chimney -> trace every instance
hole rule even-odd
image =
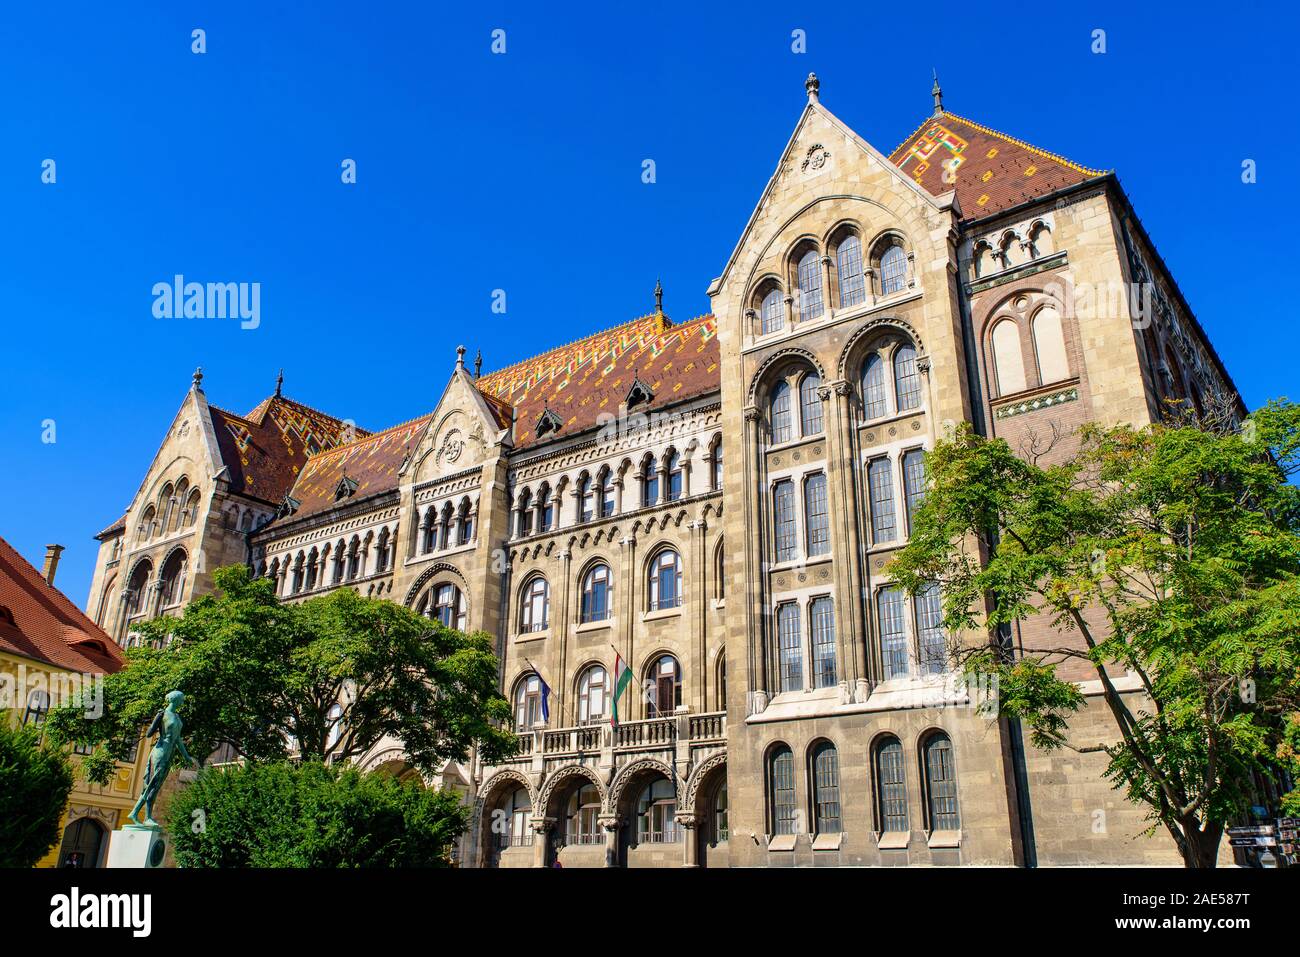
[[[49,585],[53,586],[57,568],[64,546],[57,544],[48,544],[42,574]]]

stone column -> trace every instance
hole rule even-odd
[[[543,868],[547,866],[546,858],[547,854],[548,836],[556,824],[554,818],[534,817],[529,821],[534,834],[533,848],[534,852],[534,867]]]
[[[829,253],[822,257],[823,271],[823,313],[829,317],[833,317],[835,311],[832,307],[832,298],[833,277],[832,268],[833,262]]]
[[[605,867],[618,867],[618,846],[620,819],[617,815],[599,815],[598,820],[599,825],[604,829]]]
[[[688,868],[698,867],[697,818],[695,814],[686,814],[678,813],[675,817],[675,824],[682,829],[683,847],[683,867]]]
[[[758,713],[765,709],[769,695],[768,662],[763,624],[763,606],[767,589],[763,576],[763,551],[765,537],[761,510],[763,475],[760,444],[761,414],[758,408],[749,405],[743,412],[745,426],[742,447],[742,476],[749,476],[749,482],[742,481],[744,514],[754,519],[747,527],[746,540],[742,543],[731,543],[731,548],[741,547],[745,564],[745,592],[734,595],[731,600],[743,602],[746,626],[750,704],[751,713]]]
[[[861,610],[870,603],[864,599],[866,582],[863,577],[861,529],[859,522],[856,446],[852,436],[856,425],[851,402],[852,386],[847,380],[840,380],[822,387],[818,395],[828,402],[827,453],[828,469],[832,480],[829,484],[831,516],[835,517],[833,551],[835,557],[837,653],[841,680],[846,681],[855,701],[865,700],[871,681],[868,650],[870,629]]]

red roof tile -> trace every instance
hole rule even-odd
[[[0,650],[67,670],[88,673],[110,673],[118,671],[125,663],[122,653],[111,637],[92,621],[70,600],[46,581],[42,574],[0,537],[0,608],[9,612],[0,611]]]
[[[933,195],[941,195],[955,189],[962,216],[968,220],[977,219],[1106,173],[1093,170],[948,112],[927,118],[890,156],[891,161]]]
[[[521,448],[538,443],[535,427],[544,410],[551,409],[563,422],[555,438],[562,438],[596,426],[601,413],[616,414],[636,375],[649,386],[655,398],[648,406],[637,408],[640,413],[720,389],[718,327],[715,318],[709,314],[675,326],[663,316],[655,314],[639,318],[482,377],[476,384],[485,395],[515,409],[517,420],[514,447]]]
[[[279,395],[273,395],[262,402],[245,417],[209,405],[223,462],[230,470],[231,490],[277,504],[292,487],[310,456],[337,447],[346,436],[350,427],[345,422]],[[369,432],[352,426],[352,434],[357,437],[369,436]]]

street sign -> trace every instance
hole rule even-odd
[[[1255,836],[1251,837],[1231,837],[1229,842],[1231,846],[1238,847],[1269,846],[1276,846],[1278,842],[1276,838],[1272,836]]]
[[[1274,826],[1270,824],[1263,825],[1228,827],[1226,832],[1231,836],[1244,836],[1269,835],[1274,833]]]

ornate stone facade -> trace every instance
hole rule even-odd
[[[1106,785],[1097,758],[1039,754],[1008,724],[980,712],[980,689],[964,689],[947,670],[945,648],[983,636],[942,634],[933,594],[901,595],[886,573],[921,491],[923,454],[951,423],[968,422],[1021,448],[1086,421],[1150,423],[1168,398],[1240,400],[1113,178],[937,109],[890,157],[879,152],[823,107],[812,79],[806,108],[733,253],[709,288],[713,314],[675,325],[657,304],[654,313],[486,376],[466,369],[463,349],[434,411],[374,435],[275,395],[244,418],[209,408],[197,379],[126,517],[106,531],[89,607],[123,641],[136,615],[182,608],[214,563],[245,560],[290,602],[342,586],[405,603],[452,626],[494,634],[521,748],[502,766],[448,767],[439,778],[472,801],[474,821],[459,854],[463,866],[887,865],[1174,862],[1174,847],[1162,838],[1140,839],[1141,814]],[[399,742],[386,742],[362,763],[403,773]],[[179,583],[159,573],[177,546],[198,561]],[[195,507],[155,527],[183,481]],[[1127,295],[1134,283],[1151,286],[1153,307]],[[1105,716],[1094,706],[1081,719],[1107,735]],[[612,689],[625,662],[632,684],[617,700]],[[259,445],[248,438],[275,427],[283,441]],[[167,600],[139,603],[150,587]],[[262,461],[254,451],[288,449]]]

